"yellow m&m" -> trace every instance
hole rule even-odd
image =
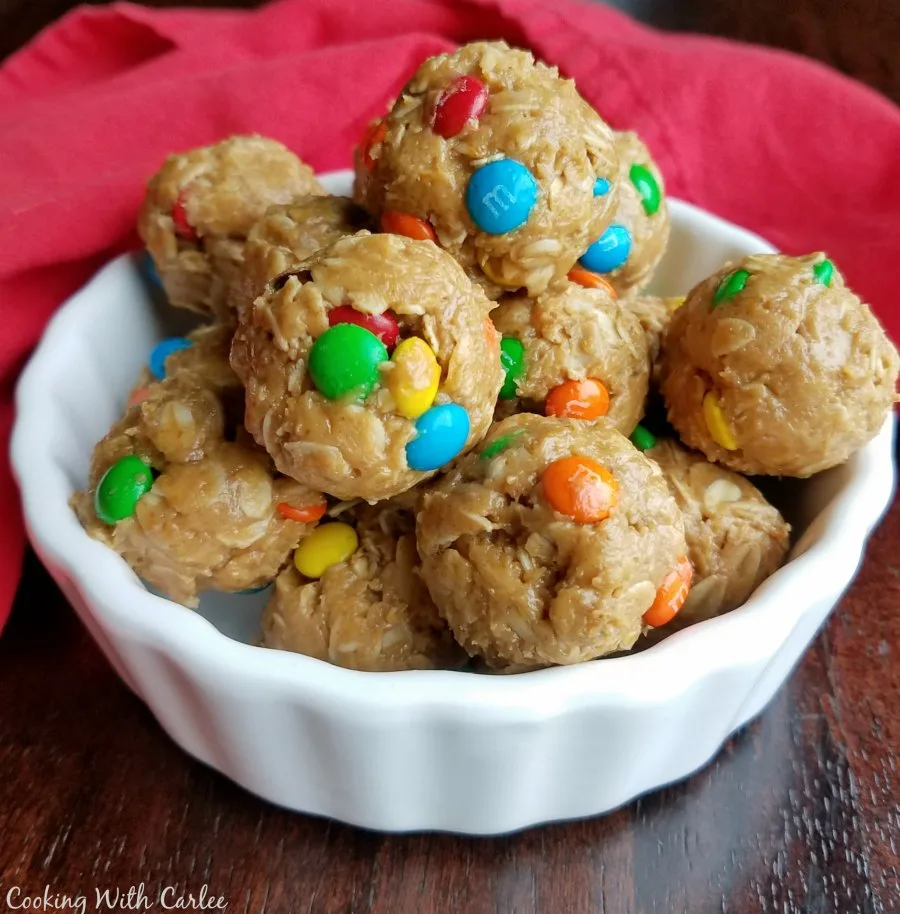
[[[705,394],[702,406],[705,423],[710,435],[717,444],[726,450],[733,451],[738,449],[738,444],[733,433],[724,417],[721,407],[714,393],[710,391]]]
[[[441,370],[433,351],[425,341],[416,337],[410,337],[400,342],[395,349],[391,358],[392,367],[386,376],[386,385],[392,396],[401,415],[411,419],[417,418],[426,412],[432,405],[437,394],[441,375]]]
[[[358,536],[354,528],[344,523],[334,522],[317,527],[310,535],[300,542],[294,553],[294,564],[298,571],[306,577],[315,579],[319,578],[332,566],[346,560],[353,555],[359,544]]]

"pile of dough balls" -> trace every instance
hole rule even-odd
[[[198,313],[206,323],[155,345],[109,432],[95,448],[85,488],[71,502],[87,533],[120,555],[149,588],[192,608],[205,592],[266,593],[259,644],[363,672],[439,669],[509,674],[645,649],[669,634],[740,607],[788,558],[791,529],[747,475],[805,477],[844,462],[878,433],[895,402],[898,354],[871,312],[825,256],[756,255],[723,267],[683,297],[658,297],[648,287],[669,243],[669,213],[661,169],[635,132],[614,132],[558,71],[501,42],[478,42],[424,61],[386,112],[370,124],[355,151],[353,199],[326,194],[310,167],[274,139],[241,135],[170,157],[150,180],[138,223],[153,269],[147,273],[169,304]]]

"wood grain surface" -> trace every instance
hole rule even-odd
[[[731,741],[712,765],[688,781],[646,797],[603,819],[546,827],[499,839],[464,839],[447,836],[386,837],[279,810],[257,800],[184,755],[164,736],[148,712],[119,682],[36,560],[29,556],[12,621],[0,642],[0,905],[48,894],[50,912],[84,894],[87,911],[95,911],[95,888],[125,891],[143,884],[146,898],[155,900],[162,888],[224,897],[229,912],[309,912],[401,914],[408,912],[596,912],[632,914],[783,912],[787,914],[878,914],[900,909],[900,506],[896,501],[870,545],[860,576],[789,682],[760,719]],[[638,0],[616,4],[663,27],[724,34],[797,50],[822,59],[900,100],[900,2],[893,0]],[[72,5],[66,0],[0,0],[0,56],[10,52]]]

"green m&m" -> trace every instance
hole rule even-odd
[[[746,269],[739,269],[724,278],[719,285],[713,297],[713,308],[733,298],[743,291],[751,275]]]
[[[831,285],[834,271],[834,265],[831,260],[826,259],[815,265],[813,271],[816,279],[821,283],[827,287]]]
[[[389,360],[388,352],[383,342],[369,330],[355,324],[343,323],[329,328],[316,340],[310,351],[308,366],[311,377],[317,389],[330,401],[351,395],[364,400],[380,382],[379,365]]]
[[[662,197],[661,189],[657,180],[648,167],[636,163],[631,166],[629,173],[629,178],[641,197],[641,202],[647,216],[653,216],[660,208]]]
[[[523,434],[522,429],[497,438],[485,446],[479,455],[482,460],[489,460],[506,450],[515,440]]]
[[[524,370],[524,347],[520,340],[510,337],[503,337],[500,344],[500,360],[505,373],[505,379],[498,396],[502,399],[513,399],[517,396],[516,383]]]
[[[112,525],[133,515],[138,501],[153,486],[153,475],[150,467],[134,454],[120,459],[108,469],[101,479],[96,489],[94,501],[95,513],[102,522]]]
[[[632,444],[639,450],[643,452],[652,448],[656,445],[656,438],[650,431],[643,426],[639,424],[634,429],[630,437]]]

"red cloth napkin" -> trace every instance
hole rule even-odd
[[[644,27],[608,7],[561,0],[282,0],[257,11],[152,11],[126,3],[76,9],[0,66],[0,299],[6,328],[0,339],[0,430],[4,443],[0,472],[0,626],[7,616],[19,575],[24,539],[18,500],[5,455],[13,411],[11,397],[15,377],[52,311],[105,261],[136,242],[134,221],[146,180],[169,152],[208,143],[231,133],[256,132],[278,138],[321,171],[350,165],[352,144],[424,57],[471,39],[502,37],[559,66],[614,127],[639,130],[663,169],[670,192],[757,231],[788,252],[829,251],[857,290],[871,302],[896,339],[900,333],[892,270],[900,247],[900,110],[875,93],[819,65],[790,55],[708,38],[666,35]]]

